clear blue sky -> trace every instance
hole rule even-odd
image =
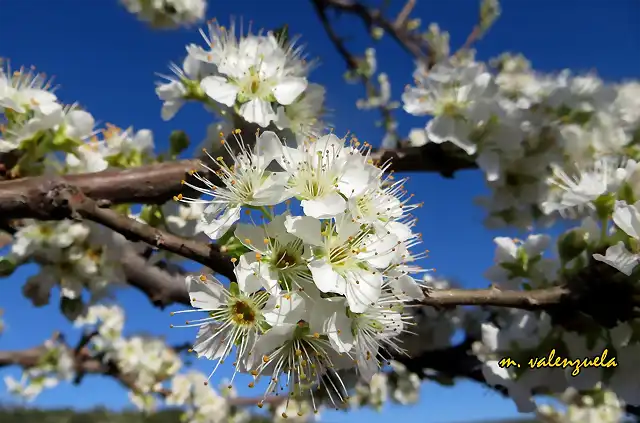
[[[182,61],[187,43],[201,41],[196,30],[153,32],[124,11],[115,0],[1,0],[0,5],[0,56],[11,59],[14,66],[30,65],[57,77],[60,98],[69,103],[76,101],[87,107],[100,121],[154,130],[157,145],[164,147],[170,130],[183,129],[196,141],[202,140],[209,117],[197,104],[185,107],[172,122],[160,120],[160,104],[154,93],[155,72],[165,72],[170,61]],[[553,71],[568,68],[583,72],[594,69],[608,81],[640,76],[640,3],[636,0],[503,0],[503,15],[486,38],[477,44],[480,59],[487,59],[505,51],[523,52],[538,70]],[[492,262],[494,236],[506,234],[487,231],[482,226],[483,211],[472,204],[472,198],[486,190],[479,172],[464,172],[451,181],[429,174],[413,175],[409,188],[425,205],[419,216],[425,247],[432,251],[427,267],[436,267],[440,275],[451,277],[472,288],[487,284],[481,275]],[[338,133],[350,130],[375,145],[380,136],[373,124],[377,112],[359,112],[354,101],[362,95],[361,87],[343,85],[344,64],[333,48],[316,18],[310,2],[300,0],[211,1],[208,15],[226,23],[231,15],[254,21],[254,27],[274,28],[288,22],[291,33],[302,35],[310,55],[320,58],[322,65],[309,78],[328,87],[328,106],[335,110],[332,121]],[[420,404],[413,407],[388,406],[382,414],[366,411],[343,414],[327,413],[323,420],[334,423],[352,421],[380,422],[391,417],[398,419],[419,416],[423,423],[511,417],[517,414],[513,404],[484,388],[462,382],[451,389],[425,383]],[[35,269],[24,269],[2,282],[0,307],[4,308],[8,329],[0,338],[0,349],[26,348],[40,343],[58,328],[73,334],[73,329],[53,306],[34,310],[22,296],[21,285]],[[99,404],[118,409],[130,405],[124,391],[111,379],[88,377],[80,388],[66,384],[42,394],[34,404],[46,407],[69,406],[86,409]],[[452,48],[461,45],[477,19],[477,0],[419,0],[414,15],[427,24],[434,21],[451,33]],[[192,340],[194,331],[168,331],[169,315],[151,307],[145,297],[132,289],[117,293],[128,314],[128,333],[143,331],[166,336],[173,342]],[[404,85],[411,82],[412,62],[389,39],[378,45],[380,69],[388,73],[398,97]],[[350,48],[363,51],[367,39],[359,22],[344,17],[339,28],[345,35],[354,35]],[[402,133],[424,124],[424,120],[399,114]],[[197,367],[208,370],[210,363],[201,362]],[[15,368],[1,373],[18,375]],[[6,392],[0,392],[0,400],[6,399]]]

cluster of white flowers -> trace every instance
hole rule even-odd
[[[544,252],[548,249],[551,243],[551,239],[548,235],[532,234],[525,241],[504,237],[497,237],[493,240],[496,244],[494,263],[486,272],[484,276],[493,283],[504,289],[540,288],[551,285],[556,280],[559,264],[557,260],[543,256]]]
[[[95,120],[91,114],[75,105],[66,106],[60,103],[54,92],[54,88],[44,74],[36,73],[33,69],[12,71],[9,65],[0,69],[0,154],[20,150],[22,154],[21,160],[13,170],[21,176],[40,173],[47,170],[65,173],[95,172],[103,170],[109,166],[126,167],[140,165],[153,156],[153,138],[150,131],[144,130],[134,133],[131,129],[122,130],[110,124],[103,130],[95,129]],[[56,152],[66,152],[65,163],[60,163],[57,156],[51,153]],[[45,169],[39,163],[46,158]]]
[[[403,364],[393,360],[389,362],[391,369],[389,373],[384,372],[376,373],[369,382],[358,380],[353,389],[353,394],[349,399],[349,404],[353,407],[358,407],[367,406],[373,408],[378,411],[382,410],[386,402],[390,400],[397,404],[406,405],[417,403],[419,399],[421,382],[420,376],[407,370]]]
[[[640,201],[630,204],[623,200],[619,200],[615,202],[612,219],[616,227],[625,233],[629,238],[627,244],[631,245],[631,251],[628,250],[625,242],[621,240],[607,249],[604,256],[600,254],[593,254],[595,259],[606,263],[617,269],[629,277],[640,261]],[[636,178],[640,177],[640,167],[633,162],[634,170],[632,177]],[[632,185],[637,189],[640,188],[635,180]]]
[[[15,240],[11,247],[10,255],[6,259],[18,263],[33,260],[40,264],[40,272],[28,279],[23,289],[24,294],[37,306],[48,304],[51,290],[54,286],[59,285],[62,297],[73,300],[80,299],[83,289],[87,289],[96,296],[101,295],[109,284],[124,280],[119,264],[120,246],[125,239],[121,236],[94,224],[69,221],[53,222],[43,222],[29,221],[15,233]]]
[[[163,395],[169,405],[187,406],[183,419],[190,423],[246,422],[250,415],[232,406],[233,386],[226,382],[218,392],[207,385],[220,363],[232,358],[235,371],[251,375],[250,388],[264,382],[264,397],[287,390],[287,399],[274,407],[275,419],[307,420],[328,402],[335,407],[368,405],[378,409],[389,399],[404,405],[418,401],[421,375],[410,372],[393,357],[448,347],[459,328],[467,332],[487,383],[505,389],[521,411],[535,411],[547,421],[619,422],[625,404],[640,406],[636,359],[640,356],[636,321],[619,322],[611,328],[587,327],[579,333],[555,324],[550,313],[510,309],[440,309],[416,305],[427,289],[447,289],[449,282],[429,276],[415,262],[425,256],[409,250],[421,242],[411,212],[415,208],[400,181],[370,161],[369,144],[324,133],[324,88],[307,80],[313,66],[284,31],[241,35],[212,21],[202,33],[206,46],[187,45],[187,57],[156,88],[165,121],[171,119],[187,101],[196,100],[224,120],[210,125],[205,143],[220,136],[226,159],[214,153],[203,167],[218,176],[218,186],[195,172],[199,186],[184,182],[199,198],[174,197],[182,202],[144,206],[136,216],[128,205],[120,211],[178,236],[224,240],[223,249],[234,257],[236,281],[225,285],[208,274],[185,278],[193,309],[174,313],[203,312],[204,318],[186,321],[185,326],[199,328],[192,351],[217,363],[209,376],[195,372],[179,374],[183,361],[162,339],[123,335],[125,313],[117,306],[94,305],[85,310],[81,298],[85,288],[96,298],[114,282],[124,281],[119,259],[139,249],[113,232],[89,223],[21,221],[8,257],[3,258],[2,269],[35,260],[41,272],[27,281],[23,292],[37,305],[47,304],[53,286],[60,286],[63,310],[80,327],[93,327],[97,333],[86,346],[92,355],[116,365],[131,388],[131,401],[142,410],[153,410]],[[593,264],[616,273],[622,283],[637,283],[640,258],[640,83],[607,84],[595,75],[545,75],[535,72],[524,57],[505,54],[488,64],[477,62],[469,49],[450,56],[449,35],[433,23],[423,37],[434,52],[431,69],[420,63],[402,99],[406,113],[433,116],[424,127],[410,131],[412,145],[451,142],[480,167],[493,194],[477,201],[489,211],[486,225],[526,227],[561,217],[582,220],[558,239],[555,259],[546,254],[552,243],[548,235],[529,234],[525,241],[498,236],[494,265],[484,274],[497,290],[526,290],[550,287]],[[111,167],[126,168],[154,162],[154,139],[150,130],[96,129],[94,116],[76,105],[62,105],[45,75],[30,70],[0,68],[0,153],[20,153],[9,176],[95,172]],[[73,376],[73,361],[65,344],[48,342],[43,360],[25,371],[21,380],[5,379],[10,391],[31,400],[43,389]],[[204,18],[206,2],[193,0],[122,0],[128,10],[156,27],[190,25]],[[368,49],[353,75],[375,87],[356,107],[395,110],[388,75],[379,71],[374,49]],[[598,358],[612,365],[528,369],[500,363],[505,356],[524,364],[532,357],[547,357],[551,350],[569,360]],[[556,395],[569,406],[564,414],[534,403],[539,392]],[[500,13],[497,1],[485,0],[482,5],[480,32]],[[396,146],[397,123],[385,117],[383,147]],[[268,129],[246,144],[236,126]],[[150,260],[174,260],[178,257],[161,252]],[[392,372],[380,372],[389,360]]]
[[[165,120],[171,119],[187,100],[198,100],[203,102],[207,108],[227,118],[235,113],[247,122],[256,124],[265,128],[271,125],[274,129],[291,131],[296,137],[310,133],[315,134],[323,127],[319,120],[324,112],[324,102],[325,90],[321,85],[308,83],[307,76],[313,64],[305,61],[301,49],[283,35],[277,35],[272,32],[237,37],[234,23],[227,29],[212,21],[208,27],[208,33],[200,31],[206,43],[204,48],[194,44],[187,46],[187,56],[181,68],[173,64],[171,68],[174,75],[163,76],[168,82],[159,84],[156,91],[163,103],[162,116]]]
[[[557,410],[547,404],[539,406],[536,413],[543,423],[620,423],[624,421],[624,406],[614,393],[604,390],[598,388],[586,393],[582,394],[570,387],[560,398],[564,404],[567,404],[565,412]]]
[[[581,179],[582,184],[566,179],[559,182],[553,176],[554,170],[575,166],[583,173],[606,173],[612,169],[599,164],[603,158],[637,158],[638,150],[634,145],[640,124],[637,101],[633,94],[640,89],[636,82],[617,85],[607,84],[594,74],[572,75],[567,71],[554,76],[535,73],[524,58],[505,55],[495,62],[496,73],[484,64],[473,60],[444,60],[428,71],[420,65],[414,75],[417,85],[408,88],[403,97],[405,111],[414,115],[431,115],[422,136],[413,131],[413,138],[417,144],[450,142],[473,157],[485,175],[493,196],[477,200],[489,211],[488,226],[512,225],[524,228],[544,214],[563,213],[579,200],[569,196],[562,188],[567,184],[588,196],[585,178]]]
[[[409,212],[417,206],[409,204],[403,188],[404,180],[394,181],[368,161],[368,146],[352,138],[348,143],[332,134],[308,140],[296,148],[285,146],[273,131],[259,134],[255,149],[246,148],[238,131],[233,133],[242,153],[234,156],[234,165],[227,165],[222,158],[214,159],[222,186],[217,186],[195,174],[210,190],[187,185],[214,198],[202,200],[177,196],[182,202],[208,202],[201,221],[204,232],[213,239],[221,238],[235,223],[235,236],[249,251],[239,257],[235,270],[237,280],[228,289],[211,276],[188,276],[186,281],[194,311],[206,311],[209,317],[186,323],[200,328],[193,348],[200,356],[221,361],[233,355],[236,370],[250,373],[256,381],[267,375],[270,379],[265,396],[283,387],[293,395],[311,394],[319,386],[326,388],[335,407],[346,400],[347,394],[336,370],[357,366],[361,378],[368,380],[379,371],[384,357],[402,350],[394,339],[406,330],[408,314],[404,312],[404,303],[423,297],[421,284],[412,277],[423,270],[413,263],[419,255],[413,255],[408,249],[419,242],[419,236],[411,231],[414,221]],[[302,215],[294,214],[290,200],[294,197],[300,200]],[[250,223],[238,222],[243,207],[248,211]],[[258,224],[251,214],[252,209],[262,212],[262,222]],[[275,207],[284,203],[287,209],[275,215]],[[274,162],[277,168],[266,170]]]
[[[229,421],[229,406],[225,398],[219,394],[211,387],[206,385],[207,377],[201,373],[192,371],[185,374],[180,374],[175,376],[172,381],[171,392],[166,399],[166,405],[188,405],[185,418],[187,423],[220,423]]]
[[[123,337],[122,333],[125,317],[123,310],[117,306],[94,305],[90,307],[84,316],[76,320],[76,325],[80,327],[94,327],[97,333],[88,344],[88,348],[100,353],[104,360],[113,362],[131,385],[130,397],[135,405],[142,409],[153,409],[155,405],[155,398],[153,394],[162,391],[162,382],[176,375],[182,366],[182,362],[178,354],[161,339],[142,336]]]
[[[403,347],[410,356],[417,356],[426,351],[441,349],[450,346],[454,334],[460,329],[466,313],[465,309],[459,308],[440,310],[429,306],[411,307],[410,311],[414,325],[411,329],[410,333],[402,338]],[[437,290],[447,289],[451,288],[449,281],[441,278],[437,278],[430,274],[424,274],[422,284],[428,289]]]
[[[11,394],[21,398],[27,401],[31,401],[37,397],[44,389],[55,387],[62,380],[70,380],[73,376],[75,371],[73,359],[70,352],[66,346],[54,340],[47,340],[44,345],[44,352],[38,362],[34,365],[23,371],[21,378],[17,380],[10,376],[6,376],[4,380],[8,390]]]
[[[192,25],[204,20],[207,7],[207,0],[121,0],[121,2],[127,10],[129,12],[136,15],[141,20],[150,23],[153,27],[160,28],[173,28]]]

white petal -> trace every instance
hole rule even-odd
[[[293,196],[290,191],[285,188],[289,179],[289,175],[284,172],[272,172],[264,179],[259,187],[255,191],[253,195],[253,200],[247,202],[247,204],[255,206],[270,206],[278,204]]]
[[[315,284],[319,290],[325,293],[331,292],[344,295],[346,292],[347,284],[344,278],[339,274],[333,270],[332,266],[323,259],[312,261],[309,265],[310,270]]]
[[[78,139],[89,135],[92,131],[95,124],[95,120],[91,114],[85,111],[79,110],[73,110],[67,114],[65,118],[67,126],[66,131],[68,137]]]
[[[371,272],[364,270],[358,270],[350,274],[346,286],[346,291],[345,295],[350,308],[355,313],[362,313],[380,298],[383,281],[382,272]],[[315,274],[314,279],[315,282]]]
[[[638,265],[639,257],[629,252],[622,241],[619,241],[616,245],[608,247],[604,257],[600,254],[594,254],[593,257],[595,260],[603,262],[617,269],[621,272],[628,276],[630,276],[634,268]]]
[[[398,272],[399,273],[391,278],[391,286],[393,290],[399,293],[407,296],[412,299],[420,300],[424,298],[424,293],[422,287],[418,284],[414,278],[406,274],[402,274]]]
[[[497,246],[494,261],[500,263],[498,262],[503,262],[512,261],[516,256],[518,248],[512,238],[504,237],[497,237],[493,239]]]
[[[237,279],[238,285],[241,291],[248,293],[253,293],[263,288],[266,288],[267,284],[259,273],[259,267],[261,263],[257,260],[254,253],[246,253],[239,258],[238,265],[233,269]]]
[[[624,202],[616,202],[615,208],[613,214],[613,219],[614,223],[628,235],[636,239],[640,239],[640,213],[638,209],[635,205],[629,205]]]
[[[400,257],[397,247],[399,243],[397,238],[392,234],[387,234],[381,237],[377,235],[369,235],[367,241],[367,252],[359,255],[367,260],[372,266],[383,269],[387,267],[392,263],[397,261]]]
[[[265,245],[264,241],[267,235],[264,228],[253,224],[238,223],[234,233],[235,237],[245,246],[250,249],[262,253],[266,251]]]
[[[223,357],[226,347],[225,339],[221,336],[222,334],[218,333],[218,325],[214,324],[206,324],[200,328],[196,336],[196,339],[193,346],[193,350],[197,353],[198,357],[205,357],[211,360],[217,359]]]
[[[345,211],[347,204],[346,200],[338,193],[334,192],[335,193],[330,193],[322,197],[311,200],[303,200],[301,203],[305,215],[319,219],[325,219],[334,217]]]
[[[426,145],[428,141],[426,130],[422,129],[415,128],[410,131],[408,136],[411,146],[416,147],[420,147]]]
[[[299,96],[304,92],[308,84],[307,80],[305,78],[293,77],[283,77],[280,81],[272,90],[275,98],[281,105],[290,105]]]
[[[476,154],[477,146],[468,139],[470,130],[466,123],[448,116],[439,116],[432,119],[427,125],[426,129],[430,140],[437,143],[442,143],[448,141],[454,144],[465,151],[469,155]]]
[[[191,305],[195,308],[204,309],[206,310],[218,308],[225,300],[223,285],[216,279],[212,277],[207,279],[206,281],[202,281],[199,276],[188,275],[185,279],[187,289],[189,293]]]
[[[207,76],[200,82],[200,86],[206,94],[208,96],[215,101],[225,105],[231,107],[235,104],[237,95],[239,91],[238,85],[230,84],[227,79],[219,76]]]
[[[170,100],[164,102],[161,109],[161,117],[164,121],[168,121],[172,119],[177,113],[184,104],[184,100]]]
[[[484,172],[486,176],[486,180],[490,182],[498,180],[500,177],[500,169],[501,171],[499,155],[493,151],[482,151],[478,156],[476,160],[477,164]]]
[[[340,192],[349,198],[355,196],[361,195],[363,193],[371,186],[375,179],[369,168],[362,166],[355,165],[353,166],[349,166],[343,173],[337,185]]]
[[[481,323],[481,331],[482,343],[488,348],[490,352],[499,352],[499,329],[492,324],[488,323]]]
[[[534,257],[539,255],[543,253],[545,249],[547,249],[551,241],[551,239],[548,235],[540,234],[538,235],[532,235],[528,237],[526,241],[522,245],[522,247],[530,257]]]
[[[251,356],[247,361],[247,367],[252,368],[263,365],[262,358],[263,356],[268,355],[281,346],[291,338],[296,327],[296,325],[288,325],[285,324],[281,325],[275,326],[259,337],[254,346]]]
[[[262,127],[267,127],[271,121],[275,119],[276,115],[270,103],[264,100],[258,99],[254,99],[244,104],[240,107],[239,114],[246,120],[252,123],[256,123]]]
[[[294,235],[302,240],[306,243],[316,246],[323,246],[323,239],[321,233],[321,221],[315,218],[306,216],[291,216],[289,215],[285,217],[285,227],[288,233]]]
[[[370,382],[374,375],[380,371],[379,363],[376,357],[378,353],[377,348],[368,348],[368,345],[364,345],[359,342],[356,346],[357,365],[360,376],[365,382]]]
[[[305,302],[299,294],[294,293],[283,295],[272,295],[265,306],[266,311],[263,314],[266,321],[272,326],[279,326],[285,324],[295,324],[304,317],[305,311]]]
[[[351,351],[355,343],[355,339],[351,329],[352,320],[346,315],[345,307],[342,307],[342,309],[334,312],[327,322],[326,332],[333,348],[340,353],[345,353]]]
[[[203,232],[213,240],[217,239],[224,235],[235,222],[239,220],[240,216],[241,206],[236,206],[230,207],[226,204],[212,203],[205,208],[200,221]]]
[[[266,165],[274,159],[280,157],[283,153],[283,146],[282,142],[274,132],[270,131],[263,131],[257,139],[255,148],[256,154],[264,160]]]
[[[406,241],[412,237],[413,233],[410,226],[404,223],[395,221],[390,221],[385,224],[384,228],[393,234],[398,240],[402,242]]]

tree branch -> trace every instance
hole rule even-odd
[[[78,349],[77,351],[67,346],[68,352],[74,361],[74,370],[79,375],[84,375],[88,374],[108,376],[112,377],[125,387],[137,393],[138,389],[135,384],[135,378],[128,374],[123,373],[114,361],[105,361],[99,358],[93,357],[83,348]],[[15,365],[27,369],[37,366],[45,356],[47,352],[47,348],[43,345],[23,350],[4,351],[0,351],[0,368]],[[280,397],[265,398],[264,401],[262,397],[249,397],[227,398],[230,405],[239,407],[256,405],[261,402],[269,404],[277,404],[287,397]],[[169,395],[172,391],[164,389],[155,393],[163,397]]]
[[[419,34],[413,32],[408,29],[405,24],[408,13],[404,9],[394,23],[384,17],[380,10],[368,8],[359,2],[350,0],[312,0],[317,7],[324,9],[333,9],[339,12],[348,13],[358,16],[363,22],[370,32],[374,26],[378,26],[386,32],[405,50],[418,60],[425,62],[429,60],[431,53],[428,44],[421,38]],[[407,6],[409,12],[412,5]]]
[[[128,284],[143,292],[156,307],[163,308],[174,303],[178,303],[189,305],[189,296],[186,289],[184,276],[180,275],[173,275],[157,266],[149,264],[142,256],[132,251],[123,255],[121,262]]]
[[[588,267],[557,286],[537,290],[505,291],[495,288],[480,290],[427,290],[423,305],[442,307],[461,305],[487,305],[531,310],[544,309],[566,327],[586,324],[588,319],[606,327],[613,327],[620,321],[626,321],[638,315],[638,296],[633,285],[620,278],[620,274],[610,266],[592,260]],[[78,188],[59,181],[50,181],[40,185],[41,192],[31,191],[35,198],[24,202],[28,213],[38,215],[42,219],[85,218],[105,226],[123,235],[131,241],[141,241],[200,263],[235,281],[234,268],[231,259],[222,253],[216,246],[175,236],[106,208],[99,207],[98,202],[84,195]],[[161,282],[148,278],[135,278],[138,287],[156,303],[165,305],[172,301],[186,302],[187,296],[182,283],[176,284],[172,279],[165,279]],[[136,259],[131,256],[129,270],[132,276],[136,276]],[[602,307],[604,298],[616,307]]]
[[[105,226],[121,234],[131,241],[142,241],[150,245],[200,263],[214,270],[218,273],[230,279],[235,281],[234,267],[229,257],[223,254],[216,245],[183,238],[166,232],[130,218],[108,208],[101,208],[98,202],[88,197],[76,187],[53,181],[48,186],[45,194],[40,196],[38,213],[43,214],[45,219],[78,218],[84,218]]]
[[[473,305],[492,306],[514,308],[530,310],[545,309],[551,306],[556,306],[565,301],[569,301],[571,293],[569,289],[563,286],[555,286],[555,287],[525,291],[503,291],[496,288],[482,289],[445,289],[441,290],[433,289],[426,289],[425,292],[426,297],[420,302],[424,305],[436,307],[441,307],[465,305]]]
[[[97,200],[107,200],[112,204],[137,203],[162,204],[181,192],[184,187],[180,181],[191,178],[188,171],[199,168],[199,160],[186,160],[151,165],[122,170],[107,170],[102,172],[59,176],[59,180],[76,187],[88,197]],[[415,171],[436,172],[451,178],[456,170],[473,169],[477,167],[472,158],[465,156],[456,157],[454,147],[429,143],[424,146],[393,150],[376,151],[371,154],[371,159],[380,162],[392,161],[389,170],[398,171]],[[41,213],[40,208],[51,182],[51,176],[41,176],[0,182],[0,215],[3,219],[24,218],[48,218],[48,212]]]
[[[106,208],[100,208],[97,202],[86,196],[76,187],[53,181],[46,186],[45,192],[39,194],[38,209],[34,211],[45,218],[84,218],[103,225],[123,235],[131,241],[141,241],[200,263],[235,281],[232,261],[216,247],[192,240],[185,239],[162,231]],[[552,288],[529,291],[502,291],[497,289],[477,290],[428,290],[423,304],[432,306],[475,305],[490,305],[528,309],[541,309],[560,304],[568,297],[568,291],[561,286]],[[146,293],[155,304],[166,305],[170,302],[189,302],[182,283],[178,284],[167,276],[157,279],[146,276],[141,278],[139,273],[149,271],[143,265],[144,260],[136,254],[124,254],[127,271],[139,289]],[[27,200],[26,205],[35,203]]]

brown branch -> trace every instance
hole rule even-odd
[[[638,298],[632,284],[620,279],[620,274],[610,266],[592,260],[588,267],[557,286],[538,290],[505,291],[495,288],[479,290],[427,290],[424,305],[443,307],[462,305],[479,305],[518,308],[531,310],[542,309],[547,311],[566,327],[589,324],[587,319],[606,327],[612,327],[620,321],[627,321],[637,316]],[[217,247],[197,241],[181,238],[122,215],[110,209],[99,207],[98,202],[86,196],[76,188],[58,180],[41,185],[42,192],[36,194],[34,199],[24,202],[31,212],[38,214],[44,219],[85,218],[105,226],[123,235],[131,241],[141,241],[200,263],[235,281],[234,267],[229,257],[225,256]],[[160,282],[148,277],[140,278],[136,273],[136,268],[144,263],[136,260],[137,255],[133,254],[129,261],[129,272],[139,288],[149,296],[155,304],[165,305],[173,301],[188,302],[183,283],[176,283],[175,279],[164,279]],[[615,307],[603,307],[603,303],[615,304]]]
[[[229,257],[223,254],[218,247],[213,244],[206,244],[198,241],[187,239],[168,233],[144,223],[137,221],[108,208],[101,208],[98,202],[88,197],[76,187],[68,185],[63,182],[51,181],[48,186],[36,202],[40,207],[38,211],[45,219],[78,218],[84,218],[105,226],[121,234],[130,241],[142,241],[151,246],[159,248],[205,265],[231,280],[235,280],[234,267]]]
[[[425,62],[429,60],[430,54],[430,50],[428,45],[424,39],[418,34],[409,30],[404,24],[404,20],[396,20],[397,24],[385,18],[380,10],[368,8],[359,2],[350,0],[312,0],[315,6],[324,9],[333,9],[340,12],[352,14],[360,17],[363,22],[369,31],[375,26],[382,28],[388,34],[405,50],[418,60]]]
[[[112,377],[127,389],[137,392],[138,390],[135,384],[135,379],[132,375],[123,373],[113,361],[105,361],[98,357],[92,357],[86,350],[81,349],[77,352],[73,349],[67,346],[68,352],[74,361],[74,370],[79,375],[84,375],[88,374],[108,376]],[[43,345],[23,350],[4,351],[0,351],[0,368],[14,365],[27,369],[37,366],[45,356],[47,352],[47,348]],[[231,406],[243,407],[256,405],[261,402],[268,404],[277,404],[287,397],[269,397],[263,401],[263,397],[245,397],[229,398],[228,401]],[[164,397],[170,394],[170,390],[164,389],[154,393]],[[76,378],[76,383],[80,382],[82,378]]]
[[[127,251],[122,255],[120,263],[122,267],[128,284],[143,292],[156,307],[163,308],[174,303],[190,304],[188,295],[184,283],[185,271],[176,272],[168,270],[163,263],[150,264],[145,256],[137,253],[131,246],[126,246]],[[10,225],[4,221],[0,220],[0,230],[7,233],[0,233],[0,240],[8,238],[7,244],[11,242],[16,231],[16,225]],[[50,261],[44,257],[33,257],[38,264],[46,264]],[[204,268],[203,272],[211,273],[210,268]]]
[[[108,200],[111,204],[134,203],[162,204],[181,192],[183,188],[181,181],[189,177],[188,172],[199,167],[199,160],[188,160],[157,164],[122,170],[110,170],[94,173],[60,176],[59,180],[76,187],[88,197],[97,200]],[[473,169],[477,167],[472,158],[464,156],[456,157],[455,149],[449,146],[430,143],[425,146],[394,150],[375,151],[370,155],[373,160],[382,162],[392,160],[389,170],[400,171],[415,171],[438,172],[447,177],[452,177],[455,171],[463,169]],[[48,212],[41,212],[40,204],[48,200],[42,198],[51,182],[51,177],[40,176],[0,182],[0,215],[3,219],[26,218],[48,218]]]
[[[571,292],[568,288],[561,286],[525,291],[503,291],[496,288],[482,289],[463,289],[425,290],[426,297],[420,302],[426,306],[441,307],[467,305],[474,305],[504,307],[530,310],[545,309],[558,306],[561,303],[569,300]]]
[[[128,169],[107,170],[102,172],[73,175],[65,175],[60,177],[64,182],[77,187],[90,198],[108,200],[114,204],[129,203],[148,203],[161,204],[169,200],[182,190],[181,180],[185,179],[189,171],[198,167],[198,160],[190,160],[164,163]],[[0,182],[0,215],[4,218],[15,218],[38,217],[29,203],[37,196],[42,193],[42,188],[51,177],[30,177],[11,181]]]
[[[346,64],[349,70],[357,73],[359,66],[358,62],[355,57],[351,54],[342,40],[335,31],[330,22],[326,12],[326,7],[321,0],[314,0],[314,5],[318,16],[329,38],[338,52],[342,57]],[[380,95],[379,91],[368,76],[362,74],[358,74],[361,81],[365,88],[366,95],[376,97]],[[384,104],[378,107],[384,122],[393,122],[394,119],[390,109]]]
[[[416,4],[416,0],[408,0],[405,4],[400,12],[396,18],[394,22],[394,27],[398,28],[404,26],[411,12]]]
[[[184,276],[178,275],[173,275],[157,266],[151,265],[140,255],[133,253],[123,255],[121,262],[128,284],[143,292],[155,306],[163,308],[174,303],[189,305],[190,303],[184,280]]]
[[[28,201],[24,204],[39,208],[37,212],[49,218],[85,218],[105,226],[123,235],[131,241],[141,241],[200,263],[235,281],[234,268],[230,258],[224,255],[217,247],[173,235],[132,219],[107,208],[100,208],[96,201],[86,196],[76,188],[61,182],[51,181],[37,197],[37,201]],[[564,285],[545,289],[526,291],[502,291],[496,288],[477,290],[450,289],[446,290],[427,290],[423,304],[438,307],[462,305],[478,305],[508,307],[524,309],[547,309],[569,304],[578,305],[577,298],[581,300],[589,297],[573,295]],[[164,306],[173,302],[188,303],[188,297],[184,284],[166,273],[153,275],[145,264],[145,259],[134,253],[125,255],[124,263],[128,276],[140,290],[147,294],[154,304]],[[581,307],[593,314],[596,310],[591,310],[591,302],[582,301]]]

